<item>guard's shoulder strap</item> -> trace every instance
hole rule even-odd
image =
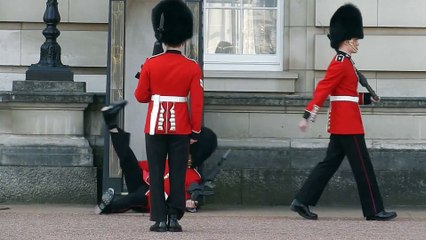
[[[342,62],[344,61],[345,57],[345,55],[341,54],[337,54],[335,60],[335,61]]]
[[[163,52],[155,55],[153,55],[150,57],[148,58],[151,59],[162,55],[166,52]]]

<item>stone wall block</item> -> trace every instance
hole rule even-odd
[[[35,166],[31,167],[25,166],[0,166],[0,196],[0,200],[11,202],[51,203],[67,203],[92,204],[96,204],[96,168],[92,167],[41,167]]]

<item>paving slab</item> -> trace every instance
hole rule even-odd
[[[94,206],[86,205],[28,204],[6,204],[2,203],[0,208],[10,208],[5,210],[0,210],[0,240],[26,239],[61,240],[76,239],[80,240],[113,239],[166,239],[202,239],[211,240],[234,239],[248,240],[255,239],[267,240],[274,239],[334,239],[338,240],[347,239],[401,239],[422,240],[426,239],[426,207],[388,209],[397,211],[399,217],[389,222],[367,221],[363,219],[361,209],[341,207],[319,207],[311,209],[319,214],[319,220],[315,221],[303,219],[288,209],[288,206],[261,207],[255,206],[206,206],[197,213],[187,213],[181,221],[184,231],[180,233],[154,233],[148,231],[150,225],[149,214],[129,212],[124,214],[98,215],[94,214]]]

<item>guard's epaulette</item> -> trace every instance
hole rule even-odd
[[[164,52],[154,55],[150,56],[149,59],[151,59],[162,55],[166,52]]]
[[[334,59],[339,62],[343,62],[345,58],[345,55],[341,54],[337,54],[336,58]]]
[[[195,63],[199,63],[194,59],[190,58],[184,55],[182,55],[186,57],[185,58],[189,60],[194,62]]]

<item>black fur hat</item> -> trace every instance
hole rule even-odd
[[[330,39],[330,43],[331,47],[337,50],[339,46],[342,41],[349,40],[352,38],[356,38],[360,39],[364,38],[362,16],[360,10],[354,5],[349,3],[342,6],[338,9],[336,11],[333,15],[330,21],[330,32],[327,37]]]
[[[198,141],[190,145],[190,151],[192,163],[192,167],[197,167],[201,165],[204,161],[210,157],[212,153],[216,150],[217,146],[217,137],[215,133],[210,129],[206,127],[202,127],[200,135]]]
[[[192,38],[193,32],[193,17],[191,11],[185,3],[181,0],[162,0],[153,8],[152,13],[152,23],[155,34],[156,39],[168,45],[175,46],[179,45],[188,39]]]

